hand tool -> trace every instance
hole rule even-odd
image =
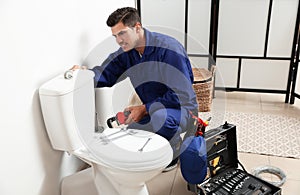
[[[125,111],[123,112],[119,112],[116,114],[117,115],[108,119],[107,120],[107,124],[109,128],[113,128],[112,122],[113,123],[115,120],[118,126],[122,124],[125,124],[125,120],[126,121],[128,116],[130,115],[130,111]]]
[[[133,135],[139,132],[133,130],[129,130],[127,133],[126,130],[122,129],[120,131],[107,135],[109,136],[104,136],[99,138],[101,142],[105,145],[108,144],[108,143],[120,138],[130,135]],[[107,137],[112,137],[110,136],[115,135],[118,133],[120,133],[121,132],[125,132],[125,134],[114,137],[110,139]]]
[[[144,147],[145,147],[152,138],[148,138],[144,145],[143,144],[142,148],[141,148],[137,151],[143,152]]]

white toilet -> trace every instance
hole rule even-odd
[[[145,195],[149,194],[145,183],[157,175],[171,162],[173,153],[172,149],[168,141],[159,135],[141,130],[121,128],[107,128],[99,132],[95,131],[95,103],[94,72],[87,70],[78,70],[65,74],[61,74],[41,86],[39,90],[42,111],[47,131],[53,148],[57,150],[65,151],[76,156],[91,165],[93,174],[92,174],[98,195],[112,195],[116,194],[127,195]],[[102,110],[97,110],[98,114]],[[103,127],[107,126],[103,123]]]

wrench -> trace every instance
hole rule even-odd
[[[109,137],[122,132],[126,132],[128,130],[126,129],[120,128],[122,129],[118,131],[107,135],[103,135],[98,138],[101,140],[107,140]]]
[[[143,152],[144,147],[145,147],[152,138],[148,138],[148,139],[142,147],[143,148],[141,148],[137,151]]]
[[[138,133],[138,132],[131,130],[130,131],[125,133],[126,134],[120,135],[110,139],[108,138],[102,138],[101,141],[104,145],[108,144],[108,143],[113,141],[114,140],[124,137],[129,135],[133,135],[137,133]]]

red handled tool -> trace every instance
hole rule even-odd
[[[195,119],[195,123],[197,124],[193,124],[197,126],[197,127],[196,131],[195,136],[204,136],[205,130],[205,129],[209,124],[210,119],[211,121],[211,117],[210,117],[205,121],[204,121],[200,118],[196,116],[191,112],[190,113],[193,119]]]
[[[108,119],[107,120],[107,124],[109,128],[113,128],[112,122],[113,124],[114,120],[116,122],[118,126],[122,124],[125,124],[125,122],[130,114],[130,111],[126,111],[122,112],[119,112],[116,114],[117,115]]]

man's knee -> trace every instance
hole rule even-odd
[[[163,109],[160,109],[152,113],[151,118],[151,122],[153,127],[157,134],[158,134],[164,137],[169,140],[176,134],[179,129],[180,123],[180,115],[181,114],[175,113],[180,111],[174,110]]]

